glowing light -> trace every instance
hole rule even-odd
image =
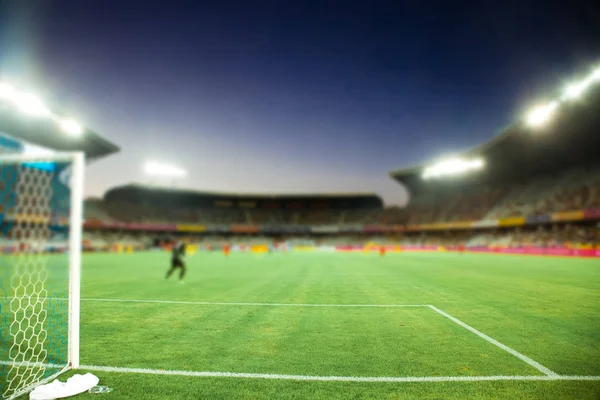
[[[44,118],[49,118],[53,120],[64,133],[73,136],[79,136],[85,131],[84,127],[72,118],[65,118],[59,117],[52,112],[38,97],[31,93],[20,92],[7,82],[0,81],[0,99],[8,100],[14,107],[23,113],[31,117]]]
[[[553,102],[551,103],[533,108],[527,115],[526,121],[529,126],[536,127],[542,126],[550,120],[554,112],[558,106],[558,102]]]
[[[589,86],[587,81],[583,81],[583,82],[571,84],[567,86],[564,92],[563,99],[572,100],[574,100],[580,98],[587,88]]]
[[[455,175],[467,172],[473,170],[477,170],[484,167],[484,161],[480,159],[465,160],[461,159],[450,159],[438,163],[426,168],[421,176],[426,179],[448,175]]]
[[[83,132],[83,128],[78,122],[73,119],[69,118],[59,119],[59,125],[64,132],[70,135],[74,136],[78,136],[82,134]]]
[[[595,70],[594,70],[590,76],[591,80],[596,81],[600,81],[600,67],[599,67]]]
[[[46,117],[51,115],[50,110],[45,106],[41,100],[32,94],[27,93],[23,94],[17,94],[13,96],[13,100],[18,109],[24,113],[31,116],[38,117]]]
[[[171,165],[165,164],[149,161],[144,166],[144,170],[146,174],[154,176],[167,177],[178,177],[176,178],[184,177],[188,174],[184,169]]]
[[[8,83],[4,82],[0,82],[0,98],[7,99],[12,99],[15,93],[15,90],[13,86]]]

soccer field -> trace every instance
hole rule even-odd
[[[271,399],[275,398],[348,399],[455,398],[584,399],[600,398],[600,262],[593,260],[439,253],[368,254],[234,254],[227,258],[217,253],[201,253],[188,257],[188,275],[184,285],[163,279],[170,260],[167,252],[125,255],[103,254],[84,256],[82,283],[81,350],[82,371],[94,373],[115,392],[101,396],[107,399]],[[83,395],[94,399],[100,395]]]

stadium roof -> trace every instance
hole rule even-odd
[[[77,136],[66,135],[55,123],[46,119],[30,118],[16,113],[10,108],[0,106],[0,131],[18,139],[40,146],[59,151],[83,151],[88,159],[95,159],[106,156],[119,151],[119,147],[103,138],[96,133],[89,129],[84,128],[82,134]]]
[[[90,161],[117,152],[119,148],[89,129],[83,126],[69,115],[52,109],[28,89],[19,88],[6,81],[0,81],[0,133],[5,134],[20,141],[55,151],[82,151]]]
[[[383,208],[383,201],[378,195],[371,193],[304,194],[245,194],[206,192],[190,190],[172,189],[148,185],[130,184],[113,188],[107,191],[104,196],[105,201],[131,201],[150,202],[154,204],[167,203],[175,203],[194,206],[219,207],[264,208],[318,208],[325,205],[329,208]]]
[[[424,191],[443,191],[457,186],[466,187],[473,185],[497,184],[505,182],[525,181],[536,176],[558,173],[567,168],[599,164],[600,158],[600,90],[596,88],[579,101],[562,104],[548,125],[540,128],[534,128],[527,126],[525,121],[516,123],[494,139],[478,147],[458,155],[462,159],[482,159],[485,164],[484,168],[464,175],[448,176],[438,179],[424,180],[422,175],[427,165],[422,165],[411,168],[391,171],[390,176],[407,187],[412,196]]]

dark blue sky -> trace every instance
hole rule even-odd
[[[600,56],[600,7],[593,1],[357,1],[187,1],[81,0],[1,1],[0,71],[3,75],[33,83],[47,100],[72,112],[85,124],[121,146],[123,152],[89,167],[87,194],[100,194],[111,185],[149,180],[140,172],[145,159],[171,160],[191,172],[180,185],[199,189],[244,192],[303,192],[376,191],[390,204],[405,201],[402,189],[387,177],[387,171],[423,162],[485,142],[518,117],[525,107],[551,93],[574,74],[586,71]]]

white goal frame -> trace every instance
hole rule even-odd
[[[85,165],[85,154],[81,152],[51,152],[40,154],[0,154],[0,164],[11,164],[57,162],[69,164],[69,180],[65,183],[70,188],[69,195],[70,200],[68,230],[69,234],[68,243],[68,281],[68,313],[67,364],[66,368],[56,374],[19,389],[6,399],[12,399],[30,391],[36,386],[47,382],[55,378],[66,370],[79,368],[80,364],[80,292],[83,219],[83,200]],[[15,364],[9,360],[0,360],[1,364]],[[0,392],[0,399],[4,395]]]

